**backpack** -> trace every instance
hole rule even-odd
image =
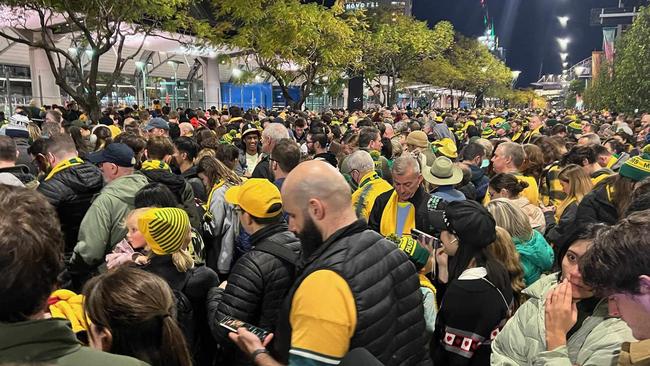
[[[186,340],[191,352],[192,348],[196,341],[196,331],[197,327],[195,323],[194,312],[193,305],[189,298],[185,295],[184,291],[189,281],[193,274],[193,270],[190,270],[186,275],[182,285],[180,289],[171,288],[176,300],[176,305],[177,321],[186,339]]]

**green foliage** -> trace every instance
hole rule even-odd
[[[473,93],[478,96],[485,96],[502,97],[504,93],[510,90],[512,79],[512,72],[503,62],[490,53],[486,47],[475,40],[458,35],[457,39],[449,51],[438,57],[422,61],[419,67],[411,69],[405,77],[411,81],[425,83],[449,89],[453,89]]]
[[[437,58],[453,44],[454,29],[450,22],[444,21],[435,25],[433,29],[429,29],[425,22],[418,21],[411,17],[400,14],[380,13],[368,20],[368,28],[358,32],[357,36],[362,49],[362,60],[355,72],[363,74],[369,86],[378,83],[380,77],[387,77],[389,82],[393,84],[389,86],[389,92],[394,88],[394,79],[402,77],[407,73],[417,69],[424,60]],[[386,99],[391,100],[390,92]]]
[[[335,6],[329,9],[315,3],[304,4],[297,0],[264,1],[260,0],[243,1],[239,0],[220,0],[220,17],[229,19],[236,34],[226,40],[229,44],[250,53],[260,68],[274,78],[282,89],[285,97],[294,107],[300,107],[311,91],[317,78],[327,77],[333,79],[339,76],[347,67],[360,59],[361,53],[354,41],[355,34],[353,29],[360,25],[358,20],[353,16],[343,19],[341,6]],[[293,100],[288,92],[289,85],[296,82],[300,84],[301,96],[299,100]]]
[[[19,31],[26,30],[31,37],[17,37],[0,29],[0,36],[12,41],[44,50],[57,84],[95,119],[99,119],[99,101],[113,90],[115,83],[120,77],[125,64],[134,58],[141,49],[147,36],[162,30],[178,32],[203,32],[208,27],[205,23],[191,18],[187,10],[191,5],[193,0],[48,0],[2,0],[0,4],[12,7],[11,25]],[[99,59],[108,52],[115,52],[118,59],[110,77],[99,76]],[[141,41],[134,52],[127,53],[125,46],[128,37],[135,35],[142,36]],[[60,46],[59,38],[61,34],[69,34],[73,40],[72,45],[77,48],[76,54],[70,52],[68,46]],[[24,22],[27,17],[34,17],[40,25],[35,29]],[[105,84],[101,87],[97,85],[100,77]],[[76,80],[78,87],[69,81]]]
[[[650,67],[650,7],[644,7],[635,19],[633,24],[622,36],[617,43],[617,51],[612,74],[607,64],[603,65],[598,79],[585,91],[585,100],[588,107],[599,109],[605,108],[622,112],[631,112],[637,109],[644,111],[650,111]]]

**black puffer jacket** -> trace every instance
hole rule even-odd
[[[242,353],[237,350],[228,337],[228,331],[224,328],[219,326],[219,320],[226,316],[231,316],[272,332],[275,330],[278,313],[285,295],[293,283],[294,277],[294,265],[285,260],[263,250],[266,245],[280,245],[290,250],[297,260],[300,249],[300,243],[293,233],[289,232],[286,224],[278,224],[265,227],[254,234],[250,238],[253,249],[241,257],[234,265],[228,279],[226,290],[216,288],[210,291],[208,302],[208,318],[212,333],[217,340],[223,347],[223,357],[222,362],[230,365],[241,364],[251,364]]]
[[[163,256],[153,256],[149,264],[143,267],[144,270],[157,275],[164,279],[172,289],[179,290],[191,301],[196,333],[194,338],[196,343],[189,345],[191,353],[193,357],[195,365],[211,365],[213,360],[216,349],[216,345],[213,340],[207,322],[206,300],[209,289],[218,285],[219,281],[217,274],[212,270],[205,266],[197,266],[184,273],[178,271],[172,261],[172,255],[167,255]],[[190,276],[185,287],[183,285],[188,275]]]
[[[289,321],[290,310],[294,294],[301,284],[310,274],[323,269],[334,271],[342,277],[349,285],[355,300],[357,323],[348,349],[364,348],[385,365],[430,365],[422,300],[417,272],[405,253],[399,250],[394,244],[375,232],[367,229],[366,221],[360,220],[335,232],[312,254],[304,260],[302,268],[290,291],[284,300],[275,336],[274,351],[281,361],[287,362],[291,343],[291,325]]]
[[[65,255],[71,254],[77,242],[80,224],[92,202],[94,196],[100,192],[103,187],[103,177],[100,169],[89,163],[84,163],[80,165],[72,166],[57,173],[50,180],[44,180],[37,188],[57,210],[65,240]]]
[[[200,228],[200,218],[195,203],[193,190],[190,184],[181,176],[177,175],[166,169],[155,169],[153,170],[142,170],[138,172],[145,176],[151,182],[157,182],[166,185],[177,197],[183,208],[188,214],[190,221],[192,227],[196,229]]]

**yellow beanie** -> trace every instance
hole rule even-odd
[[[190,234],[190,224],[188,215],[184,210],[177,208],[152,208],[141,215],[138,219],[138,228],[153,252],[158,255],[172,254],[179,251],[186,242]]]

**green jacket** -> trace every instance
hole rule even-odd
[[[104,262],[106,254],[111,251],[118,242],[125,238],[127,231],[124,225],[124,220],[128,212],[134,208],[134,199],[137,192],[143,187],[149,183],[147,178],[140,174],[133,174],[118,178],[106,185],[95,199],[82,220],[77,243],[74,249],[71,261],[71,265],[85,265],[95,269]]]
[[[556,365],[567,366],[578,365],[585,366],[592,365],[596,366],[616,365],[620,351],[622,343],[628,341],[634,341],[630,328],[621,319],[608,317],[608,309],[607,300],[603,299],[596,307],[592,316],[586,318],[579,329],[568,340],[566,346],[559,347],[551,351],[546,351],[545,328],[545,314],[544,305],[547,292],[557,284],[557,273],[542,277],[522,292],[531,298],[522,305],[508,322],[492,343],[491,365]]]
[[[36,320],[14,323],[0,323],[0,364],[11,363],[27,364],[35,363],[52,365],[73,366],[81,365],[104,366],[118,365],[123,366],[143,366],[148,364],[139,360],[129,357],[102,352],[80,344],[66,321],[58,319],[49,319],[45,320]]]

